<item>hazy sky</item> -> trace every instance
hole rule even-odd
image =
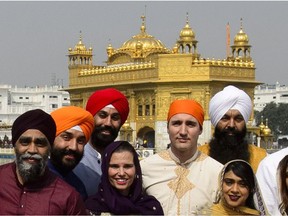
[[[73,1],[53,2],[49,1],[31,2],[0,2],[0,65],[1,75],[0,84],[5,84],[23,86],[50,85],[54,79],[68,87],[68,60],[67,56],[69,47],[73,48],[79,39],[80,31],[82,31],[83,42],[87,48],[93,47],[93,65],[104,65],[107,58],[106,50],[109,40],[114,48],[118,48],[126,41],[140,32],[141,15],[146,14],[146,28],[147,33],[162,41],[167,48],[172,48],[179,37],[179,33],[185,24],[187,11],[189,15],[189,22],[196,35],[198,42],[198,52],[205,58],[225,59],[226,55],[226,24],[230,22],[231,36],[231,46],[234,38],[240,28],[240,19],[243,18],[243,30],[249,37],[251,47],[251,55],[256,65],[256,80],[274,85],[277,81],[288,86],[288,2],[265,2],[258,1],[254,2],[244,1],[219,2],[215,1],[209,2],[185,1],[181,2],[171,1],[123,1],[90,1],[84,2]]]

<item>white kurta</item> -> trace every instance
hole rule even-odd
[[[143,178],[143,187],[148,194],[156,197],[162,205],[165,215],[192,215],[201,214],[203,209],[207,209],[212,205],[215,198],[218,185],[218,176],[223,166],[223,165],[205,154],[198,151],[195,154],[191,159],[181,165],[179,160],[174,156],[170,149],[159,153],[140,161],[141,165]]]
[[[279,202],[277,183],[276,175],[279,162],[287,155],[288,155],[288,147],[286,148],[278,151],[264,158],[260,163],[257,170],[256,175],[261,192],[269,214],[273,215],[281,215],[280,211],[279,211],[278,207],[280,203]]]

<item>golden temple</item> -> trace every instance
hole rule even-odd
[[[71,105],[85,107],[88,97],[96,90],[109,87],[113,87],[125,94],[129,102],[130,112],[127,120],[121,129],[119,139],[129,140],[134,145],[139,144],[159,150],[166,149],[169,139],[166,129],[168,124],[166,120],[169,106],[174,99],[192,98],[201,103],[205,111],[205,121],[203,127],[203,132],[199,140],[200,145],[208,142],[213,131],[208,114],[208,105],[211,97],[230,83],[246,91],[253,100],[254,96],[254,87],[260,84],[255,78],[255,65],[250,55],[251,49],[248,36],[244,31],[241,23],[239,32],[235,35],[233,45],[228,44],[232,52],[224,59],[204,58],[198,53],[196,35],[190,25],[187,17],[184,26],[179,34],[179,38],[171,49],[167,48],[161,41],[147,33],[146,28],[145,16],[141,16],[142,21],[139,34],[133,36],[118,49],[109,44],[106,50],[107,54],[106,65],[102,66],[93,65],[93,49],[85,47],[81,36],[74,48],[69,48],[69,86],[66,90],[70,93]],[[250,119],[253,120],[253,114]]]

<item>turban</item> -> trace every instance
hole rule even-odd
[[[194,100],[191,100],[186,99],[182,100],[175,100],[175,101],[171,103],[168,114],[167,119],[168,122],[171,118],[173,116],[176,114],[182,113],[189,114],[196,118],[200,125],[203,126],[204,116],[204,111],[202,107],[199,103]]]
[[[55,138],[56,128],[55,122],[51,116],[42,110],[38,109],[34,109],[36,110],[31,110],[26,112],[18,117],[14,122],[12,126],[12,141],[13,145],[15,145],[20,136],[26,131],[30,129],[36,129],[40,131],[45,135],[48,140],[50,144],[53,144]]]
[[[242,115],[246,123],[247,123],[251,114],[252,108],[252,102],[250,98],[244,91],[237,88],[234,86],[230,85],[224,88],[224,89],[213,96],[210,102],[209,107],[209,117],[210,115],[212,125],[215,127],[220,120],[225,114],[228,110],[233,109],[238,110]]]
[[[91,134],[94,127],[94,119],[91,113],[82,108],[74,106],[66,106],[68,107],[63,107],[51,112],[51,115],[55,121],[57,130],[56,131],[56,136],[57,136],[64,131],[69,129],[75,126],[79,126],[83,132],[87,140],[88,139],[89,139]]]
[[[94,116],[99,111],[103,108],[108,105],[112,104],[119,113],[121,118],[121,126],[124,124],[128,116],[129,112],[129,106],[127,98],[119,91],[113,88],[106,88],[108,89],[99,90],[94,92],[89,98],[87,102],[86,109],[88,111]]]

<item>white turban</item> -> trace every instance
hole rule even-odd
[[[235,109],[239,111],[242,115],[246,123],[247,123],[251,114],[252,108],[252,102],[249,96],[244,91],[237,88],[234,86],[230,85],[224,88],[224,89],[213,96],[210,102],[209,107],[209,115],[213,126],[216,127],[217,124],[227,111],[231,109]]]

